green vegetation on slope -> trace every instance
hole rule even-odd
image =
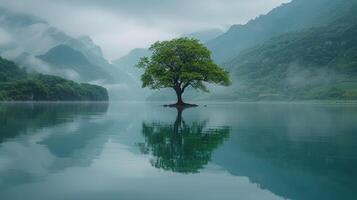
[[[247,50],[243,52],[235,59],[225,66],[230,69],[235,84],[230,98],[241,99],[308,99],[336,99],[353,100],[357,99],[357,8],[353,7],[350,12],[343,17],[327,26],[317,28],[313,28],[303,31],[287,34],[274,38],[263,44]]]
[[[98,86],[87,84],[79,84],[59,77],[39,74],[28,74],[13,63],[4,59],[0,58],[0,100],[3,101],[108,101],[108,94],[105,88]]]
[[[213,56],[216,62],[223,63],[230,60],[239,55],[242,50],[252,47],[268,40],[273,37],[287,33],[313,27],[326,25],[335,20],[348,11],[356,2],[355,0],[293,0],[292,2],[288,3],[274,9],[266,15],[260,16],[244,25],[234,25],[224,34],[212,40],[207,43],[208,48],[213,52]]]

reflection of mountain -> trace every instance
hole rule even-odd
[[[26,134],[31,132],[37,129],[54,126],[60,124],[73,121],[77,117],[83,115],[96,115],[101,114],[106,112],[108,108],[108,103],[100,103],[88,104],[84,103],[70,104],[65,103],[63,104],[51,104],[53,103],[45,104],[27,104],[29,103],[20,104],[14,103],[16,104],[0,104],[0,123],[1,129],[0,142],[2,142],[8,138],[12,138],[16,137],[21,134]]]
[[[308,106],[273,106],[261,108],[247,105],[239,107],[239,114],[232,130],[231,139],[216,151],[212,158],[212,162],[218,164],[235,176],[249,177],[250,181],[259,185],[262,189],[266,189],[280,196],[290,199],[355,199],[356,181],[350,177],[357,177],[357,155],[356,148],[357,144],[356,133],[357,129],[355,125],[356,109],[338,107]]]
[[[54,171],[64,170],[69,167],[90,165],[95,157],[100,154],[109,137],[106,131],[113,123],[110,121],[102,121],[97,117],[106,113],[108,108],[108,104],[101,103],[91,104],[80,103],[76,104],[65,103],[63,104],[4,104],[0,105],[0,125],[1,123],[0,153],[2,160],[0,160],[0,189],[16,184],[22,184],[29,181],[33,181]]]
[[[53,163],[49,168],[49,170],[56,171],[60,171],[69,167],[83,167],[90,166],[95,158],[100,155],[105,145],[109,138],[109,134],[105,131],[112,126],[113,122],[98,123],[79,121],[76,125],[78,128],[72,131],[65,133],[58,132],[49,136],[38,142],[38,144],[46,146],[49,153],[56,158]]]
[[[205,122],[195,122],[191,124],[186,124],[182,117],[182,111],[178,111],[177,117],[174,123],[175,124],[152,123],[144,123],[142,132],[146,139],[145,143],[140,145],[142,152],[151,154],[155,157],[150,161],[154,167],[175,172],[184,173],[196,173],[206,165],[211,160],[211,156],[213,152],[218,146],[222,144],[225,139],[229,137],[230,130],[228,127],[214,128],[207,128]]]

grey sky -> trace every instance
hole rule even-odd
[[[139,47],[145,47],[158,40],[168,39],[186,33],[213,28],[218,28],[225,29],[232,24],[241,24],[261,14],[265,14],[273,8],[291,0],[15,0],[0,0],[0,6],[10,8],[14,10],[36,15],[48,21],[51,25],[55,26],[73,36],[88,35],[92,37],[96,43],[102,47],[105,55],[108,59],[118,58],[132,49]]]

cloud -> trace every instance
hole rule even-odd
[[[11,0],[2,0],[0,3],[1,6],[35,15],[45,19],[51,24],[63,30],[73,36],[88,35],[92,37],[103,49],[104,54],[110,59],[113,59],[123,55],[134,48],[145,47],[158,40],[162,40],[178,36],[182,34],[206,29],[215,28],[227,29],[228,25],[245,23],[250,19],[267,12],[282,3],[288,2],[290,0],[164,0],[103,0],[99,1],[95,0],[19,0],[15,1]]]
[[[4,46],[11,44],[13,42],[13,38],[12,37],[8,32],[1,28],[0,29],[0,45],[2,46],[6,45]]]

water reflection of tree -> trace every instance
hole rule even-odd
[[[141,151],[146,154],[151,154],[155,157],[151,161],[151,163],[154,167],[175,172],[184,173],[196,173],[206,165],[210,161],[212,153],[218,146],[222,144],[225,139],[229,137],[230,131],[230,127],[207,128],[207,121],[192,122],[190,125],[183,120],[182,115],[183,109],[177,109],[177,116],[175,121],[173,124],[163,123],[143,123],[142,133],[145,137],[145,143],[140,144]]]

